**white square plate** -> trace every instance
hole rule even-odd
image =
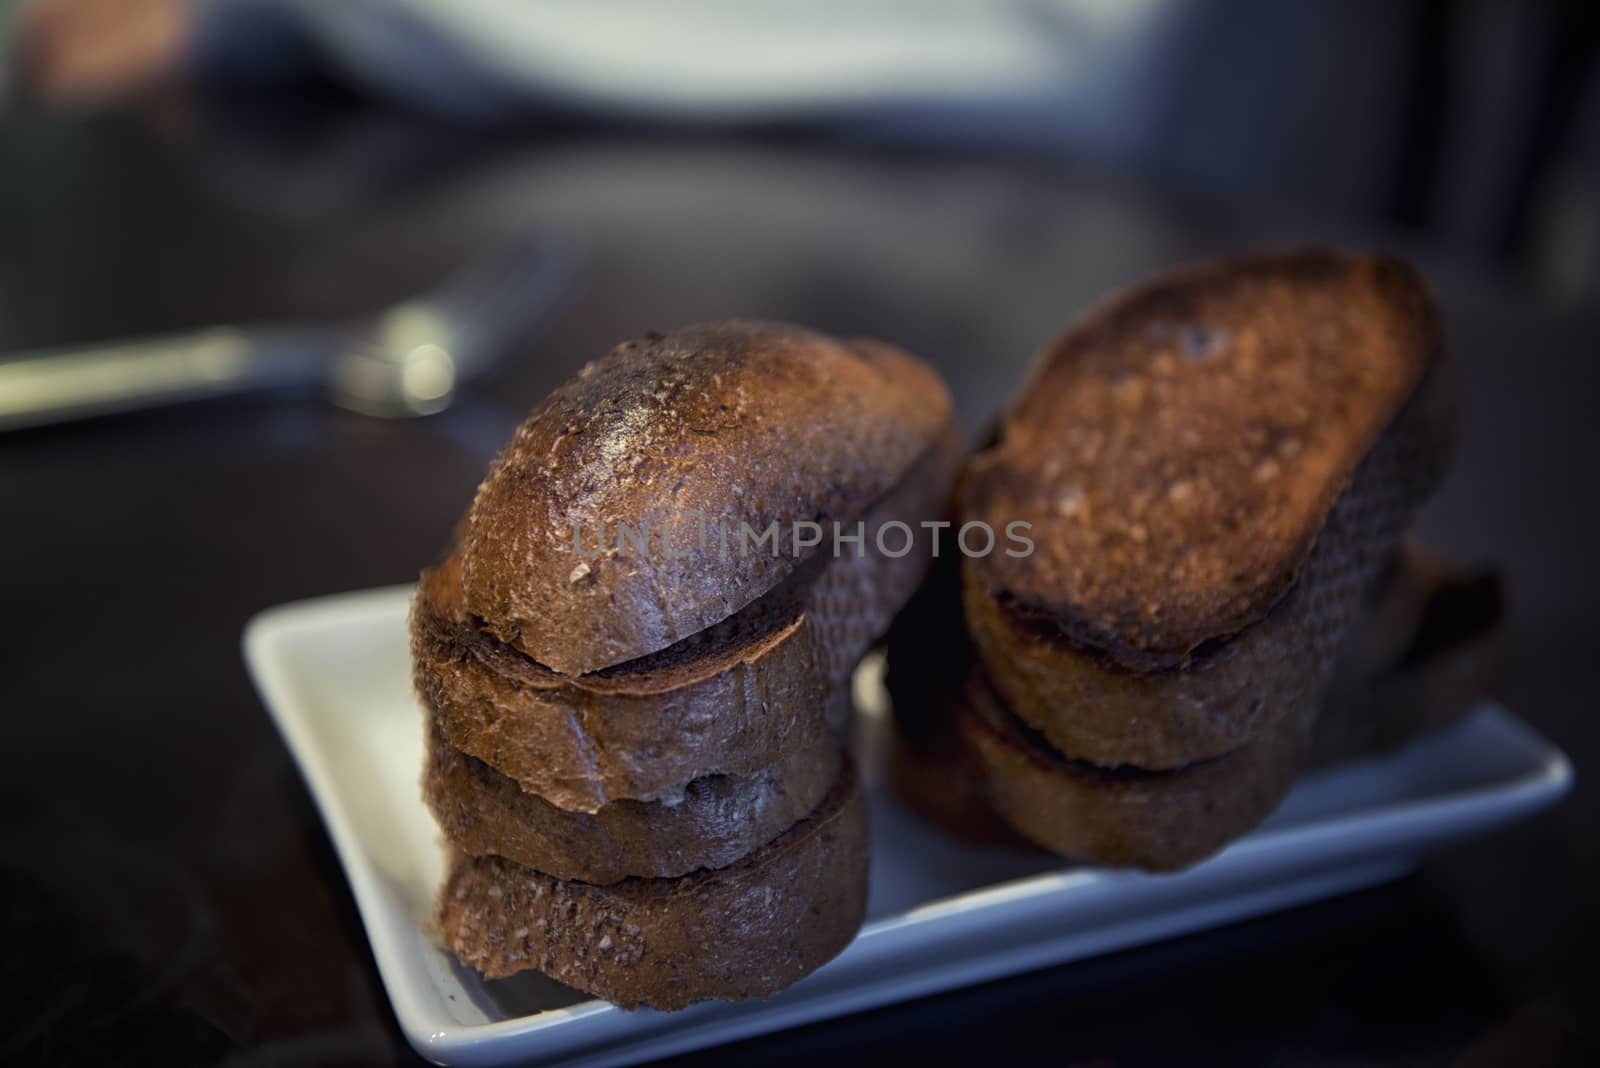
[[[1569,788],[1573,773],[1563,754],[1496,705],[1485,704],[1457,727],[1392,754],[1305,779],[1264,826],[1198,867],[1171,876],[1067,867],[1047,856],[957,845],[900,807],[881,785],[874,754],[886,707],[878,681],[882,662],[869,659],[856,679],[865,728],[861,756],[869,791],[873,852],[868,920],[851,946],[820,970],[768,1002],[702,1003],[676,1013],[619,1010],[533,973],[490,983],[458,965],[430,931],[431,900],[443,873],[436,828],[420,799],[421,717],[411,690],[406,620],[411,586],[328,597],[269,609],[250,622],[243,641],[250,670],[313,794],[352,887],[384,983],[405,1035],[424,1056],[442,1064],[614,1065],[693,1050],[1201,929],[1366,886],[1403,874],[1424,848],[1504,824],[1551,804]]]

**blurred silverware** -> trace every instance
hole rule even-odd
[[[460,384],[491,366],[512,346],[529,336],[568,291],[577,273],[577,251],[570,243],[543,236],[515,239],[468,264],[436,289],[394,305],[361,322],[323,327],[219,326],[184,333],[0,357],[0,431],[252,391],[327,382],[334,403],[365,414],[382,417],[409,417],[439,412],[450,404]]]

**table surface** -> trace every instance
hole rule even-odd
[[[244,621],[267,605],[407,579],[440,551],[498,442],[551,387],[620,338],[702,319],[763,316],[891,339],[932,360],[948,378],[970,437],[1008,396],[1033,350],[1099,295],[1170,263],[1265,243],[1323,240],[1393,248],[1418,260],[1439,289],[1465,376],[1470,428],[1455,471],[1420,523],[1425,540],[1462,559],[1499,561],[1511,576],[1515,646],[1506,702],[1573,757],[1579,783],[1565,804],[1529,823],[1443,852],[1394,885],[1261,920],[698,1054],[698,1064],[813,1064],[885,1046],[898,1056],[1050,1064],[1561,1064],[1600,1060],[1595,793],[1584,772],[1600,754],[1588,610],[1600,595],[1592,562],[1588,421],[1599,374],[1597,309],[1556,309],[1409,237],[1306,222],[1279,208],[1213,202],[1058,161],[886,151],[794,130],[730,140],[550,129],[475,136],[352,111],[262,123],[169,105],[74,119],[15,116],[0,123],[0,349],[14,349],[221,322],[335,320],[410,294],[514,230],[546,233],[578,250],[579,271],[566,303],[446,414],[419,421],[382,422],[334,409],[312,390],[230,400],[0,436],[0,556],[6,563],[0,633],[3,997],[0,1055],[53,1063],[409,1063],[338,866],[306,792],[247,679],[238,647]]]

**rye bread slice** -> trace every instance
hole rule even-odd
[[[468,611],[461,595],[461,553],[454,553],[438,568],[424,572],[411,614],[415,689],[454,746],[482,760],[560,808],[590,812],[619,799],[649,799],[674,793],[692,779],[715,774],[753,776],[775,763],[823,717],[847,715],[849,673],[920,583],[931,559],[932,536],[918,524],[942,512],[961,452],[954,424],[947,424],[898,481],[844,532],[864,540],[845,544],[842,556],[813,555],[777,587],[728,619],[640,660],[579,676],[560,675],[496,638]],[[898,521],[919,535],[905,555],[880,554],[877,531]],[[892,531],[883,544],[893,554],[901,548]]]
[[[850,942],[864,917],[867,885],[867,826],[865,801],[854,766],[847,758],[834,787],[816,811],[769,843],[730,866],[669,879],[628,879],[606,886],[554,879],[497,857],[453,854],[437,908],[438,924],[450,949],[466,964],[495,979],[531,968],[625,1008],[675,1009],[706,999],[768,998],[826,963]]]
[[[411,614],[415,691],[452,745],[516,780],[524,789],[563,809],[591,812],[620,799],[647,799],[671,795],[691,780],[712,774],[755,775],[816,733],[823,721],[830,688],[816,668],[818,655],[805,624],[803,602],[796,596],[776,596],[668,650],[626,666],[576,677],[561,676],[488,634],[466,610],[460,599],[459,554],[453,554],[442,566],[423,573]]]
[[[1239,750],[1213,760],[1169,771],[1101,767],[1064,757],[1006,708],[978,666],[966,682],[964,706],[958,711],[958,729],[986,769],[985,793],[997,813],[1025,837],[1064,857],[1105,866],[1130,866],[1159,871],[1175,870],[1195,864],[1253,828],[1275,808],[1291,787],[1304,762],[1316,710],[1305,706],[1277,720],[1261,737]]]
[[[1340,657],[1334,685],[1317,714],[1306,767],[1322,767],[1393,749],[1425,733],[1448,726],[1493,689],[1504,664],[1503,590],[1496,573],[1447,565],[1410,544],[1385,569]],[[895,712],[890,747],[891,781],[898,795],[923,816],[961,839],[984,845],[1015,846],[1017,833],[995,811],[987,767],[961,725],[970,711],[963,687],[974,656],[964,634],[948,625],[955,578],[937,571],[890,634],[888,682]],[[1041,739],[1018,722],[1001,733],[1033,738],[1026,750]],[[1059,765],[1063,759],[1046,745],[1045,765]],[[1165,819],[1167,799],[1159,800],[1153,812]],[[1062,790],[1081,802],[1085,790]],[[1187,769],[1154,774],[1183,777]],[[913,617],[912,609],[926,605],[927,613]],[[1238,783],[1224,789],[1236,800]],[[1206,764],[1213,775],[1226,764]],[[1136,824],[1140,837],[1150,833]]]
[[[1097,308],[1047,347],[1014,405],[1003,415],[999,442],[977,459],[964,504],[964,518],[1030,521],[1037,552],[1025,558],[992,554],[977,567],[986,584],[1024,610],[1051,617],[1065,634],[1126,668],[1148,670],[1181,665],[1201,644],[1237,633],[1263,618],[1291,587],[1334,502],[1443,350],[1435,311],[1422,279],[1396,259],[1312,249],[1227,259],[1163,275]]]
[[[919,814],[964,841],[995,846],[1035,845],[1087,863],[1169,870],[1193,864],[1252,827],[1276,806],[1300,770],[1314,710],[1303,707],[1278,721],[1263,738],[1225,757],[1179,770],[1153,772],[1068,759],[1008,709],[981,666],[963,620],[959,593],[961,562],[941,559],[888,637],[888,682],[893,710],[889,778],[898,795]]]
[[[962,519],[1033,522],[1034,554],[1020,559],[998,554],[964,561],[964,603],[981,658],[1010,707],[1065,754],[1100,765],[1169,769],[1216,758],[1262,737],[1282,714],[1320,702],[1362,598],[1445,468],[1458,431],[1454,381],[1427,293],[1412,271],[1391,260],[1316,251],[1229,261],[1168,276],[1102,308],[1048,349],[1021,401],[1006,415],[999,444],[974,460],[962,482]]]
[[[953,421],[948,394],[935,372],[900,350],[874,341],[839,341],[792,325],[731,322],[692,327],[623,344],[560,387],[523,423],[493,464],[469,512],[463,554],[463,601],[491,632],[561,675],[580,675],[647,656],[726,619],[779,585],[815,548],[780,553],[721,551],[724,534],[737,546],[740,522],[759,534],[773,524],[792,546],[796,521],[853,522],[901,481]],[[579,549],[597,547],[602,522],[614,531],[618,522],[657,532],[657,551],[641,551],[608,535],[601,555],[587,559]],[[671,552],[658,549],[665,530]]]
[[[450,745],[436,726],[429,731],[428,757],[423,777],[423,794],[448,842],[467,854],[497,856],[556,878],[608,885],[629,877],[663,878],[732,864],[813,812],[839,777],[840,750],[831,733],[818,720],[809,737],[790,746],[777,763],[750,776],[713,775],[691,781],[678,797],[662,801],[617,800],[592,813],[568,811],[523,790],[515,781]]]

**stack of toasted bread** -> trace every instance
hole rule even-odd
[[[1393,649],[1362,651],[1355,622],[1384,603],[1402,541],[1420,503],[1442,476],[1455,440],[1456,410],[1450,370],[1431,299],[1413,270],[1388,258],[1312,250],[1231,260],[1165,275],[1093,311],[1046,348],[992,441],[965,469],[956,498],[959,522],[1028,523],[1033,552],[964,558],[930,583],[927,610],[903,621],[891,642],[890,673],[902,743],[896,776],[912,799],[970,835],[994,835],[995,824],[1062,855],[1099,863],[1171,870],[1207,856],[1270,813],[1307,762],[1342,659],[1367,660],[1369,679]],[[957,812],[924,773],[931,766],[938,782],[961,781],[968,797]],[[1328,727],[1347,749],[1372,732]],[[930,649],[941,649],[937,679],[922,668]],[[1415,607],[1427,598],[1395,594],[1388,603]]]
[[[452,852],[437,920],[458,957],[493,978],[531,967],[621,1005],[675,1008],[700,999],[767,996],[817,968],[850,941],[864,914],[867,863],[865,810],[857,771],[839,743],[851,669],[921,582],[930,553],[882,554],[875,532],[888,522],[915,526],[942,513],[959,457],[948,396],[935,374],[899,350],[776,325],[727,323],[629,342],[585,368],[534,412],[491,466],[447,559],[423,575],[412,613],[415,682],[429,721],[424,790]]]
[[[1081,861],[1163,870],[1192,865],[1257,824],[1308,767],[1394,744],[1455,714],[1485,687],[1494,668],[1501,593],[1493,576],[1453,573],[1406,544],[1407,531],[1454,449],[1457,415],[1450,365],[1431,298],[1413,270],[1386,257],[1311,250],[1245,257],[1174,272],[1106,303],[1046,347],[991,440],[962,470],[949,399],[936,374],[897,349],[771,324],[725,323],[627,343],[584,369],[528,417],[489,470],[445,560],[423,574],[411,617],[415,679],[428,721],[424,792],[451,849],[438,926],[459,959],[494,978],[531,967],[621,1005],[675,1008],[701,999],[767,996],[806,975],[844,948],[864,915],[868,844],[861,782],[845,748],[851,669],[889,627],[889,682],[896,715],[890,778],[912,804],[965,838],[1037,845]]]

